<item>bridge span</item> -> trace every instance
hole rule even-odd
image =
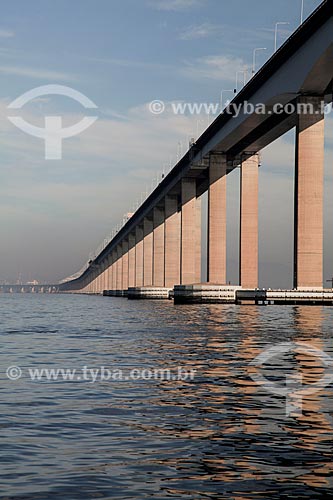
[[[0,293],[57,293],[59,290],[59,285],[43,284],[4,284],[0,286]]]
[[[226,198],[228,173],[240,166],[241,188],[240,192],[239,285],[243,289],[254,290],[258,288],[258,183],[260,150],[293,128],[296,128],[295,161],[294,227],[294,288],[302,291],[323,289],[323,190],[325,104],[332,103],[333,79],[333,0],[325,0],[318,8],[291,36],[236,96],[230,105],[220,114],[127,222],[107,246],[78,278],[59,285],[60,292],[101,293],[106,289],[115,294],[123,294],[129,289],[138,291],[142,288],[159,289],[161,294],[177,285],[187,286],[201,282],[201,195],[208,190],[207,280],[209,284],[226,285]],[[248,105],[261,112],[247,113]]]

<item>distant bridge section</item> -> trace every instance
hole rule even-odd
[[[55,293],[59,292],[59,285],[40,284],[36,285],[32,285],[24,284],[26,285],[16,284],[12,285],[8,284],[4,285],[0,285],[0,293],[11,293],[15,294],[20,293],[37,293],[41,294],[46,293]]]

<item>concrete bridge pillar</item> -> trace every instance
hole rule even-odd
[[[99,289],[98,286],[99,288],[99,277],[100,275],[99,266],[98,266],[95,273],[94,288],[94,293],[98,293]]]
[[[165,198],[165,270],[165,287],[170,288],[177,284],[180,284],[180,246],[181,224],[181,218],[180,213],[178,210],[178,195],[167,195]]]
[[[107,276],[107,258],[104,258],[104,259],[101,266],[102,266],[102,276],[101,285],[101,289],[102,293],[106,288]]]
[[[113,270],[112,272],[113,278],[113,282],[112,289],[115,291],[117,288],[117,251],[115,248],[112,252],[112,258],[113,262],[112,266]]]
[[[104,289],[105,290],[106,290],[107,278],[108,268],[108,264],[107,257],[105,257],[102,264],[103,268],[102,281],[102,293]]]
[[[129,252],[128,254],[129,249],[129,245],[128,240],[124,240],[122,244],[122,255],[123,253],[122,260],[122,290],[127,290],[128,288],[128,272]]]
[[[110,253],[108,256],[107,263],[108,261],[107,275],[106,288],[107,290],[111,290],[112,288],[112,256]]]
[[[164,259],[165,255],[164,242],[165,234],[164,217],[164,212],[163,208],[156,207],[153,211],[153,278],[153,286],[164,287],[165,279],[165,273],[164,269],[165,265]]]
[[[106,258],[106,264],[105,277],[104,288],[105,290],[109,290],[110,288],[110,256],[109,254]]]
[[[122,282],[123,274],[123,262],[122,258],[123,254],[122,249],[122,244],[119,244],[117,247],[117,273],[116,290],[122,290],[123,288]]]
[[[222,284],[226,284],[226,173],[226,159],[225,155],[212,154],[210,157],[209,172],[208,203],[208,229],[207,252],[207,281],[211,283]]]
[[[144,220],[144,226],[143,230],[144,234],[143,247],[144,260],[143,267],[143,286],[152,286],[153,282],[153,220],[149,218],[145,217]]]
[[[129,247],[128,256],[128,287],[135,287],[135,279],[136,273],[135,268],[136,270],[135,261],[135,235],[133,234],[129,234],[128,239],[128,249]]]
[[[196,180],[191,178],[183,178],[181,181],[181,284],[191,284],[201,282],[201,207],[200,199],[196,199]]]
[[[110,253],[108,257],[108,261],[107,278],[107,290],[111,290],[112,288],[112,282],[113,278],[112,273],[112,253]]]
[[[95,265],[95,268],[93,272],[93,282],[92,291],[93,293],[97,293],[98,290],[97,285],[98,275],[98,271]]]
[[[92,270],[90,274],[90,277],[91,281],[89,287],[89,293],[93,293],[94,280],[95,276],[94,275],[94,271]]]
[[[298,114],[296,130],[296,158],[295,181],[294,232],[294,288],[323,288],[323,189],[324,167],[324,116],[321,104],[322,97],[315,97],[303,96],[298,99],[298,103],[309,108]]]
[[[135,286],[138,287],[142,287],[143,285],[143,227],[141,226],[137,226],[136,229],[136,236],[135,259],[135,267],[136,271]]]
[[[97,293],[99,293],[101,291],[102,285],[103,269],[102,264],[99,264],[98,267],[97,274],[98,272],[97,281]]]
[[[244,155],[241,167],[240,209],[240,252],[239,256],[240,262],[240,285],[244,288],[249,288],[253,289],[258,287],[258,176],[259,158],[257,154],[252,156]]]

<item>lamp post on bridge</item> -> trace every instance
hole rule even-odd
[[[277,22],[275,25],[275,39],[274,52],[276,52],[277,48],[277,43],[278,27],[280,25],[288,25],[291,23],[287,22]]]
[[[222,89],[224,90],[221,90],[220,103],[221,109],[221,113],[222,113],[224,108],[223,105],[223,94],[229,92],[233,93],[232,92],[234,91],[230,89],[226,90]]]
[[[253,62],[252,71],[252,75],[254,75],[256,71],[256,56],[257,52],[267,50],[267,48],[262,48],[262,47],[260,48],[255,48],[253,51]]]
[[[303,24],[304,16],[304,0],[301,0],[301,15],[300,24]]]
[[[238,78],[239,74],[243,74],[243,84],[245,85],[246,74],[246,70],[244,69],[245,70],[240,70],[236,72],[236,80],[235,85],[236,85],[234,90],[234,94],[236,94],[238,90]]]

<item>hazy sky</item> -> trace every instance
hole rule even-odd
[[[195,136],[208,124],[205,117],[176,116],[169,111],[159,116],[150,114],[147,104],[153,100],[197,102],[218,102],[221,90],[234,88],[236,71],[252,64],[252,50],[257,47],[268,47],[265,52],[258,53],[258,67],[272,54],[274,47],[274,26],[279,20],[291,23],[280,28],[278,40],[279,44],[299,25],[301,0],[232,0],[58,0],[54,2],[13,0],[2,4],[0,31],[0,73],[1,79],[0,118],[0,219],[1,235],[0,258],[0,280],[16,281],[20,273],[24,281],[32,279],[53,282],[77,271],[126,213],[131,211],[151,183],[171,161],[175,164],[179,140],[185,146],[190,136]],[[260,171],[260,280],[262,285],[291,286],[294,134],[290,133],[263,152],[263,165]],[[25,134],[9,122],[7,105],[27,90],[46,84],[67,85],[85,94],[98,105],[96,123],[80,135],[63,142],[63,160],[44,160],[44,142]],[[27,121],[42,126],[46,115],[62,115],[65,124],[75,124],[84,114],[81,105],[65,97],[37,98],[18,112]],[[325,279],[333,274],[332,237],[332,212],[333,119],[329,117],[326,124]],[[234,257],[237,247],[238,171],[228,177],[229,236],[229,280],[237,280],[237,263]],[[305,17],[320,4],[319,0],[305,0]]]

